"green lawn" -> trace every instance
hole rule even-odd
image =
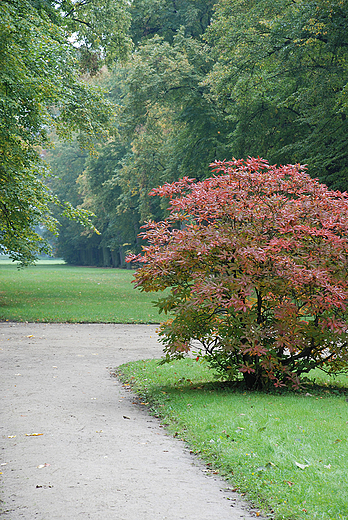
[[[2,260],[0,264],[0,320],[38,322],[70,322],[135,323],[160,323],[159,314],[151,302],[155,299],[155,295],[143,293],[136,289],[131,282],[135,271],[120,269],[77,267],[68,266],[53,260],[40,261],[38,265],[19,270],[10,262]]]
[[[206,461],[212,473],[219,473],[230,480],[231,486],[246,494],[247,498],[266,515],[277,520],[348,520],[348,481],[347,477],[348,445],[348,391],[347,378],[341,378],[341,388],[330,388],[311,385],[301,393],[266,394],[255,392],[244,392],[211,382],[213,378],[211,371],[204,365],[193,360],[183,360],[161,366],[154,360],[135,362],[117,368],[116,373],[140,395],[142,406],[146,406],[166,424],[170,433],[187,442],[193,451]]]

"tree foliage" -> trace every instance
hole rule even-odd
[[[50,210],[51,204],[61,206],[65,215],[78,220],[85,225],[91,225],[86,211],[74,209],[70,203],[62,204],[50,191],[44,181],[47,169],[39,154],[41,150],[49,146],[48,132],[53,127],[61,138],[68,138],[77,133],[82,145],[89,146],[95,137],[107,134],[111,112],[111,105],[103,96],[100,90],[79,79],[78,72],[77,50],[68,40],[70,26],[76,33],[78,38],[83,39],[86,44],[90,33],[97,37],[85,12],[80,20],[66,9],[76,7],[75,2],[47,2],[23,0],[3,0],[0,5],[0,186],[1,193],[0,208],[0,242],[2,251],[10,254],[12,258],[21,261],[23,265],[33,260],[38,253],[47,251],[47,243],[34,230],[35,225],[42,224],[55,233],[57,223]],[[89,16],[94,20],[94,12],[99,4],[86,2],[78,5],[89,5]],[[90,44],[91,48],[97,43],[94,39]],[[78,31],[77,23],[82,27]]]
[[[129,3],[124,0],[85,0],[77,2],[73,0],[59,0],[55,1],[45,0],[30,0],[21,4],[21,8],[25,10],[28,3],[33,7],[41,18],[46,18],[53,24],[64,30],[65,36],[69,36],[79,50],[80,65],[81,69],[93,75],[98,72],[103,64],[110,65],[118,58],[125,59],[132,47],[132,43],[128,33],[130,24]],[[7,0],[16,5],[16,0]]]
[[[155,36],[163,37],[167,42],[172,42],[177,31],[182,27],[185,31],[185,36],[190,36],[197,38],[203,34],[209,24],[213,12],[214,0],[133,0],[130,6],[130,12],[132,20],[131,24],[130,33],[134,42],[138,44]]]
[[[154,189],[151,194],[170,199],[170,217],[160,222],[149,221],[142,236],[147,241],[142,254],[130,256],[128,260],[142,264],[135,274],[136,286],[143,291],[159,291],[170,287],[170,293],[156,302],[161,312],[173,312],[175,317],[161,325],[160,332],[168,360],[181,357],[192,349],[192,342],[198,341],[209,363],[224,376],[233,379],[242,374],[248,388],[265,388],[269,385],[299,387],[301,375],[317,367],[333,374],[348,369],[347,299],[348,295],[347,271],[348,265],[348,195],[328,188],[309,176],[301,165],[271,166],[266,160],[253,159],[212,163],[214,177],[198,182],[186,177],[176,182]]]
[[[211,88],[211,95],[216,99],[234,128],[230,136],[231,151],[236,156],[262,155],[269,157],[272,162],[304,162],[326,183],[334,188],[347,189],[348,156],[347,151],[348,121],[347,117],[348,45],[348,3],[341,0],[300,0],[295,2],[286,0],[237,0],[221,0],[217,5],[214,19],[205,36],[214,49],[215,65],[206,80]]]
[[[159,202],[148,196],[149,191],[160,183],[176,180],[179,176],[196,171],[198,165],[202,179],[209,174],[207,164],[226,153],[225,142],[225,123],[213,105],[204,98],[205,88],[199,85],[212,64],[208,47],[204,44],[184,35],[184,31],[179,31],[171,44],[157,36],[141,45],[128,63],[117,65],[112,71],[104,73],[102,81],[109,91],[109,99],[118,107],[117,118],[117,135],[103,144],[97,145],[96,150],[99,156],[88,159],[81,173],[80,185],[84,186],[84,206],[98,215],[97,227],[102,233],[100,247],[108,247],[111,253],[126,248],[135,250],[139,248],[137,237],[141,221],[151,218],[162,219],[165,209]],[[76,237],[70,236],[68,248],[73,243],[77,244]],[[67,236],[63,230],[61,238],[66,241]]]
[[[348,21],[347,2],[342,0],[236,0],[220,0],[215,4],[198,0],[135,0],[129,4],[128,13],[132,17],[129,33],[134,42],[134,51],[127,60],[104,72],[102,83],[109,92],[107,97],[115,106],[117,137],[98,145],[99,160],[86,161],[86,172],[81,171],[84,188],[84,207],[95,210],[103,223],[100,244],[118,248],[124,243],[137,252],[139,247],[136,236],[141,222],[148,219],[163,220],[168,202],[149,197],[148,193],[153,187],[188,176],[202,180],[210,175],[208,166],[212,161],[235,157],[264,156],[276,164],[303,163],[332,189],[347,190],[347,120],[347,47]],[[115,157],[114,148],[120,150]]]

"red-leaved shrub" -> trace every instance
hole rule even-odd
[[[198,183],[188,177],[152,190],[151,194],[170,198],[170,215],[165,221],[146,223],[142,236],[146,241],[142,254],[129,256],[128,261],[142,263],[135,275],[135,284],[143,291],[157,291],[170,288],[166,296],[159,298],[157,304],[161,311],[172,313],[173,317],[161,325],[160,334],[167,360],[184,356],[192,347],[192,341],[198,340],[200,349],[210,364],[225,378],[235,379],[243,375],[247,388],[266,388],[270,385],[299,387],[301,375],[316,367],[331,373],[343,372],[348,368],[347,317],[348,288],[347,279],[348,255],[348,194],[330,190],[308,175],[301,165],[271,166],[263,158],[212,163],[214,176]]]

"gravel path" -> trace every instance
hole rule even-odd
[[[155,326],[137,325],[1,323],[0,328],[0,474],[0,516],[5,520],[75,520],[82,519],[105,520],[249,520],[255,516],[242,503],[237,495],[227,490],[226,484],[204,472],[204,467],[185,447],[183,443],[166,434],[159,422],[133,403],[132,395],[109,372],[118,365],[131,360],[161,357],[161,348],[156,339]]]

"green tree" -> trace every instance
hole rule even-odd
[[[295,2],[287,0],[219,0],[213,21],[206,34],[207,39],[214,49],[213,55],[216,62],[205,83],[209,84],[212,95],[234,128],[229,137],[231,155],[238,156],[259,155],[266,156],[273,162],[305,162],[323,181],[335,188],[348,189],[348,121],[347,117],[348,45],[348,3],[341,0],[300,0]]]
[[[136,0],[129,4],[129,12],[132,18],[130,33],[137,47],[136,51],[127,62],[103,73],[100,81],[109,92],[108,99],[119,108],[117,120],[118,136],[96,147],[98,155],[88,160],[78,184],[83,191],[83,207],[95,212],[99,216],[94,222],[102,234],[100,238],[77,235],[78,226],[64,222],[58,242],[59,251],[63,248],[66,256],[69,250],[75,250],[74,259],[81,258],[83,248],[88,249],[90,244],[100,249],[98,262],[102,262],[104,256],[108,261],[108,254],[100,254],[107,249],[113,255],[117,250],[123,263],[124,250],[128,247],[136,251],[139,246],[137,237],[141,222],[147,218],[163,218],[163,209],[159,202],[148,197],[148,193],[152,188],[165,180],[173,180],[197,167],[199,160],[202,166],[202,177],[208,174],[207,164],[223,153],[225,123],[217,114],[212,103],[204,101],[204,89],[198,85],[212,65],[207,46],[198,40],[208,25],[212,14],[213,1],[205,2],[198,0],[152,0],[148,1]]]
[[[92,49],[96,47],[98,39],[91,39],[89,35],[96,34],[91,23],[85,19],[78,19],[66,9],[76,3],[64,2],[60,3],[23,0],[3,0],[0,5],[0,225],[0,245],[3,252],[9,253],[14,260],[19,260],[24,265],[31,262],[38,253],[47,251],[47,243],[34,231],[35,225],[42,224],[52,232],[56,232],[57,223],[51,212],[51,203],[61,206],[65,215],[78,220],[85,225],[91,225],[86,211],[74,209],[69,203],[63,204],[55,197],[44,182],[47,170],[39,152],[49,146],[48,132],[53,127],[61,138],[70,138],[76,132],[82,145],[91,146],[94,139],[107,134],[113,105],[104,99],[100,89],[80,80],[78,74],[77,50],[68,40],[70,34],[68,28],[74,28],[79,39]],[[94,8],[88,12],[92,18]],[[104,49],[101,41],[101,54]],[[81,27],[77,32],[77,23]]]
[[[95,253],[99,265],[116,267],[125,266],[125,251],[135,247],[138,241],[139,223],[139,215],[136,206],[129,200],[127,205],[123,204],[123,195],[117,174],[118,170],[127,150],[118,137],[97,149],[98,155],[90,157],[87,162],[85,170],[79,180],[84,199],[84,206],[97,214],[96,224],[101,233],[98,249]]]
[[[77,180],[82,173],[84,169],[86,161],[89,155],[87,151],[82,149],[77,141],[69,142],[60,142],[55,139],[54,148],[48,150],[45,157],[51,171],[55,173],[45,180],[47,185],[59,200],[67,200],[75,207],[81,207],[83,199],[78,187]],[[74,261],[76,257],[76,250],[80,241],[87,238],[84,235],[89,234],[82,225],[66,217],[60,215],[59,208],[52,206],[52,212],[55,218],[59,219],[59,236],[55,236],[47,230],[44,235],[53,246],[53,251],[54,255],[65,259],[70,263],[79,263]]]
[[[103,64],[110,65],[118,58],[126,58],[132,46],[128,31],[130,23],[129,3],[124,0],[85,0],[77,2],[73,0],[59,0],[55,1],[45,0],[28,0],[31,5],[41,17],[47,16],[52,23],[62,28],[79,49],[79,59],[81,69],[93,75],[98,72]]]
[[[184,175],[198,175],[201,179],[209,175],[208,163],[226,154],[226,123],[214,104],[206,96],[207,88],[200,85],[213,63],[209,55],[209,47],[191,37],[185,37],[183,28],[175,35],[172,44],[157,36],[144,42],[126,64],[120,65],[104,76],[104,83],[108,88],[112,102],[120,108],[117,123],[118,137],[96,148],[99,157],[91,157],[87,162],[83,177],[85,207],[98,214],[97,227],[102,233],[100,247],[106,246],[118,251],[126,243],[130,249],[136,250],[140,247],[137,238],[141,223],[148,218],[162,219],[165,214],[166,205],[148,196],[149,191],[158,184],[175,180]]]
[[[225,153],[225,138],[227,124],[214,103],[207,97],[208,89],[201,85],[213,65],[209,47],[191,37],[186,37],[181,29],[175,36],[171,45],[157,36],[140,46],[130,65],[127,80],[127,94],[124,100],[124,123],[126,132],[136,137],[139,128],[142,134],[149,114],[153,118],[157,108],[166,111],[165,119],[173,121],[171,126],[176,129],[173,135],[166,129],[165,136],[167,157],[165,169],[173,179],[181,175],[190,175],[193,171],[202,170],[201,176],[209,174],[206,164]]]
[[[117,172],[117,181],[122,188],[123,206],[130,200],[134,205],[134,194],[138,199],[138,210],[142,221],[151,218],[161,218],[164,214],[159,202],[148,197],[149,191],[158,184],[175,180],[184,175],[193,175],[203,178],[210,174],[206,164],[226,154],[226,122],[213,103],[206,97],[207,89],[200,85],[213,64],[208,46],[191,37],[186,37],[182,28],[174,37],[172,43],[167,42],[157,35],[141,45],[127,66],[127,75],[125,80],[120,132],[123,138],[131,144]]]

